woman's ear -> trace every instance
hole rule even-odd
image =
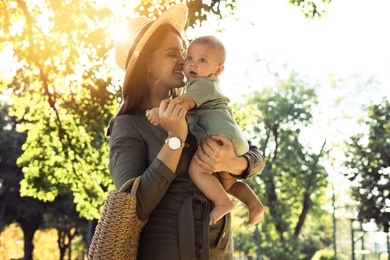
[[[222,73],[224,69],[224,65],[223,64],[219,64],[221,65],[218,65],[218,67],[215,73],[213,73],[217,76],[218,76]]]

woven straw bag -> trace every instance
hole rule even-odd
[[[137,258],[138,244],[141,231],[147,220],[141,220],[137,217],[136,210],[136,192],[140,182],[141,176],[128,180],[118,191],[110,191],[103,207],[102,213],[95,230],[90,246],[88,260],[97,260],[101,259],[106,260],[132,260]],[[125,192],[132,184],[131,192],[129,193]]]

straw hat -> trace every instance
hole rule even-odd
[[[133,19],[129,22],[125,36],[117,43],[115,50],[115,61],[120,68],[126,72],[124,82],[124,87],[129,79],[140,53],[151,36],[160,25],[167,24],[173,26],[180,34],[184,28],[187,19],[188,9],[184,3],[179,3],[170,8],[155,20],[145,17],[140,17]]]

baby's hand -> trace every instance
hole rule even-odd
[[[149,110],[146,110],[146,115],[147,119],[155,126],[158,126],[160,123],[159,117],[159,113],[158,108],[153,108]]]

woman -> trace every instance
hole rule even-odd
[[[180,33],[185,25],[187,16],[187,7],[183,4],[178,4],[168,10],[154,21],[143,16],[130,21],[129,33],[116,47],[116,60],[119,66],[126,71],[123,87],[123,101],[117,115],[110,122],[108,130],[110,137],[110,154],[109,169],[117,189],[129,179],[142,175],[141,182],[137,192],[137,214],[140,219],[149,219],[141,234],[137,259],[232,259],[232,248],[230,214],[209,227],[208,220],[211,206],[209,201],[204,197],[189,178],[188,173],[189,162],[193,157],[206,169],[211,172],[228,171],[236,174],[243,178],[249,177],[261,171],[264,165],[263,157],[255,146],[251,146],[250,151],[242,157],[236,156],[230,140],[223,136],[210,137],[197,147],[196,139],[188,132],[186,121],[186,112],[181,106],[170,99],[184,86],[183,61],[182,53],[183,49]],[[146,109],[158,106],[160,110],[160,127],[154,127],[145,116]]]

